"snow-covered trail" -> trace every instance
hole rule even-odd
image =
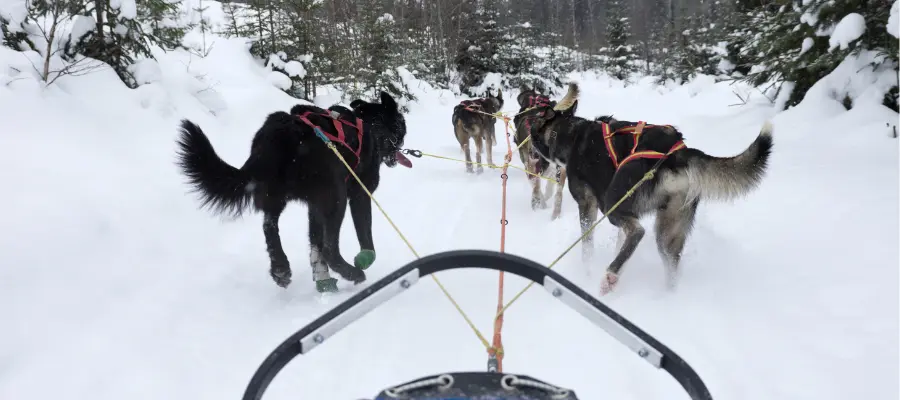
[[[177,89],[179,62],[164,63],[162,88],[127,91],[103,74],[65,83],[44,96],[0,87],[0,116],[6,133],[0,136],[0,171],[5,186],[0,223],[7,228],[0,238],[0,344],[0,399],[219,399],[239,396],[259,362],[282,339],[359,289],[340,283],[347,292],[321,299],[309,279],[306,207],[291,204],[281,220],[282,239],[294,270],[294,284],[284,291],[269,280],[259,215],[225,223],[199,209],[174,165],[176,121],[185,116],[201,125],[224,160],[239,166],[247,155],[250,139],[266,114],[295,102],[269,87],[253,66],[234,56],[244,51],[239,45],[223,40],[208,59],[199,62],[230,109],[213,118]],[[873,109],[830,109],[819,104],[775,116],[775,148],[768,177],[759,189],[734,205],[702,203],[695,231],[687,245],[680,284],[675,292],[664,291],[662,265],[649,234],[627,266],[617,291],[602,300],[680,354],[700,373],[716,399],[817,399],[890,398],[897,393],[898,174],[896,141],[883,134],[884,122],[896,117]],[[265,399],[314,398],[352,399],[370,396],[388,385],[439,371],[483,370],[486,351],[435,285],[427,279],[286,368],[272,385]],[[505,368],[573,388],[583,399],[687,399],[673,380],[650,367],[585,320],[539,290],[532,290],[507,312],[504,332]],[[498,170],[469,176],[458,162],[413,158],[414,168],[385,169],[376,196],[421,255],[454,249],[498,249],[501,185]],[[583,83],[578,115],[614,114],[618,118],[678,125],[691,145],[714,155],[731,155],[746,148],[772,110],[764,103],[732,108],[731,89],[697,83],[663,95],[645,85],[622,88],[601,78],[572,76]],[[566,190],[561,219],[550,222],[550,210],[531,211],[525,173],[510,170],[507,251],[547,264],[580,235],[575,204]],[[406,147],[459,158],[449,121],[455,100],[429,95],[411,109]],[[496,299],[496,272],[469,270],[438,275],[484,333],[489,335]],[[577,247],[556,269],[594,294],[613,247],[615,230],[605,223],[597,228],[595,260],[584,266]],[[414,258],[383,217],[374,215],[378,259],[369,272],[369,284]],[[341,234],[344,257],[352,257],[359,247],[348,215]],[[507,300],[526,283],[519,278],[507,278]],[[493,150],[496,163],[503,159],[505,143]],[[517,108],[508,94],[506,111]]]

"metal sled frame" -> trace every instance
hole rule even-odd
[[[268,355],[257,370],[248,385],[243,396],[242,400],[261,400],[263,394],[276,375],[292,360],[299,355],[307,353],[344,328],[387,300],[409,288],[421,278],[441,271],[466,268],[483,268],[502,271],[519,276],[539,284],[552,295],[591,321],[656,368],[662,368],[680,384],[693,400],[713,400],[711,395],[699,375],[677,354],[611,309],[554,271],[527,259],[505,253],[477,250],[462,250],[435,254],[414,261],[383,278],[345,301],[293,334]]]

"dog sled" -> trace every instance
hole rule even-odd
[[[677,354],[559,274],[530,260],[508,254],[490,251],[463,250],[439,253],[416,260],[392,273],[345,301],[293,334],[268,355],[256,371],[245,390],[242,400],[261,400],[268,386],[282,369],[297,356],[306,354],[323,343],[342,329],[389,299],[411,287],[421,278],[441,271],[464,268],[483,268],[504,271],[532,281],[602,329],[651,365],[666,372],[679,383],[692,400],[713,400],[699,375]],[[491,399],[578,400],[575,391],[553,385],[527,375],[492,372],[449,372],[419,378],[384,389],[375,396],[374,400],[475,399]]]

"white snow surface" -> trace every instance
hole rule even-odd
[[[307,74],[306,70],[302,64],[298,61],[291,60],[287,62],[284,67],[285,72],[289,75],[293,77],[303,78]]]
[[[887,30],[891,35],[895,37],[900,38],[900,0],[895,0],[891,8],[887,24]]]
[[[3,184],[0,244],[0,399],[218,399],[239,397],[259,363],[287,336],[344,300],[414,258],[376,208],[372,219],[378,257],[365,284],[356,287],[342,281],[340,294],[323,297],[315,292],[308,263],[306,206],[291,203],[281,220],[281,236],[294,270],[294,283],[285,291],[270,281],[259,213],[228,222],[201,210],[174,163],[178,120],[185,117],[201,125],[223,160],[240,167],[249,153],[250,140],[268,113],[302,103],[271,86],[270,70],[249,58],[244,40],[219,38],[205,60],[182,51],[158,52],[159,62],[137,90],[128,90],[108,68],[82,77],[64,77],[44,90],[26,68],[29,58],[0,47],[0,168]],[[773,121],[775,146],[766,178],[755,192],[732,204],[703,203],[683,256],[683,274],[675,291],[667,291],[652,232],[652,217],[643,222],[649,231],[625,269],[617,290],[601,300],[682,356],[700,374],[716,399],[830,400],[898,398],[898,148],[886,124],[896,124],[898,115],[874,101],[862,101],[848,112],[827,92],[843,75],[812,90],[800,106],[777,114],[761,95],[736,108],[731,84],[704,79],[673,89],[652,87],[647,78],[625,87],[602,76],[571,74],[583,87],[577,114],[587,117],[610,113],[621,119],[677,125],[690,146],[718,156],[732,156],[747,147],[767,119]],[[391,385],[437,372],[485,369],[486,351],[431,280],[424,280],[284,368],[263,399],[364,399]],[[536,287],[507,310],[503,334],[506,372],[528,374],[575,390],[581,399],[688,399],[674,380],[644,362],[592,324]],[[498,170],[466,175],[462,164],[438,159],[412,159],[414,168],[384,168],[376,197],[421,255],[457,249],[499,249],[501,188]],[[580,235],[577,208],[566,188],[561,219],[550,221],[550,210],[530,210],[528,180],[520,170],[509,171],[507,251],[547,264]],[[418,102],[410,104],[406,147],[457,158],[461,155],[448,119],[457,100],[417,84]],[[439,273],[440,279],[485,335],[489,336],[497,295],[497,274],[482,269]],[[596,296],[603,270],[614,255],[615,231],[606,221],[597,228],[594,260],[582,262],[578,245],[555,269]],[[342,227],[342,252],[349,260],[359,249],[349,212]],[[525,286],[525,280],[506,275],[506,300]],[[504,90],[505,111],[515,112],[515,90]],[[497,124],[502,145],[493,149],[495,162],[506,152],[501,122]],[[870,86],[885,79],[871,77],[844,83]]]
[[[831,33],[829,40],[829,51],[838,47],[842,50],[848,48],[849,44],[858,39],[865,32],[866,28],[865,18],[860,13],[850,13],[845,16],[835,25],[834,29]]]

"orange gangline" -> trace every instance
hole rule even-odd
[[[501,270],[499,274],[497,316],[494,323],[494,331],[492,347],[493,354],[497,360],[497,372],[502,372],[502,362],[504,354],[502,343],[502,336],[503,316],[501,312],[503,310],[504,274]],[[502,171],[502,204],[500,248],[501,253],[505,253],[505,240],[506,226],[508,222],[506,218],[506,209],[508,170],[508,166],[512,159],[512,148],[510,140],[509,123],[511,118],[504,116],[503,119],[505,127],[506,139],[508,150]]]

